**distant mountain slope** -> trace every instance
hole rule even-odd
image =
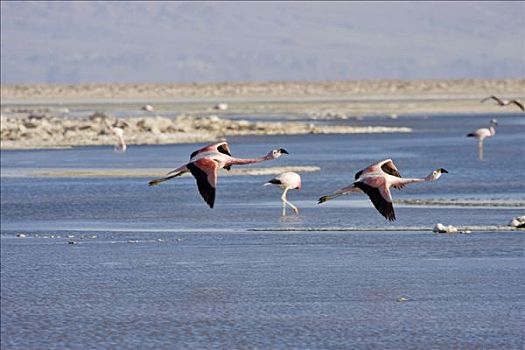
[[[1,83],[62,82],[205,82],[235,80],[303,80],[485,78],[525,77],[525,2],[517,2],[327,2],[13,2],[1,1]]]

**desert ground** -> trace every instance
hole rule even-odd
[[[162,144],[212,141],[234,135],[258,135],[301,134],[411,132],[407,127],[353,126],[348,120],[377,116],[394,119],[402,115],[442,115],[492,113],[522,113],[516,105],[502,107],[491,101],[480,103],[481,98],[493,95],[508,99],[525,100],[525,79],[509,79],[505,80],[375,81],[303,82],[220,83],[204,84],[95,84],[73,85],[1,85],[1,149],[46,148],[113,144],[114,140],[106,124],[123,128],[127,144]],[[258,121],[240,118],[238,116],[258,116]]]

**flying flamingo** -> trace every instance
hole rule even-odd
[[[232,156],[227,142],[219,142],[207,146],[193,152],[190,156],[190,161],[167,174],[167,176],[149,181],[149,187],[190,172],[196,179],[199,192],[207,204],[212,208],[214,207],[215,194],[217,183],[218,170],[222,168],[230,170],[232,165],[240,165],[257,163],[278,158],[283,154],[288,154],[287,151],[281,148],[270,151],[267,155],[256,158],[246,159],[236,158]]]
[[[295,211],[296,215],[299,211],[297,207],[287,200],[287,193],[290,189],[294,189],[301,190],[301,179],[300,175],[294,172],[285,172],[280,174],[274,178],[265,183],[264,185],[276,185],[284,190],[281,199],[283,204],[282,211],[282,215],[285,216],[286,214],[286,203]]]
[[[110,132],[111,134],[115,136],[116,140],[115,151],[120,152],[125,152],[127,148],[127,146],[124,137],[124,131],[122,128],[115,126],[110,125],[108,121],[104,118],[104,122],[107,128]]]
[[[493,95],[492,95],[481,100],[480,102],[482,103],[488,100],[492,99],[496,101],[499,106],[507,106],[511,104],[515,104],[516,105],[524,112],[525,112],[525,108],[522,103],[514,99],[512,100],[503,100]]]
[[[318,205],[334,198],[354,192],[364,192],[370,199],[377,210],[387,219],[394,222],[396,218],[392,202],[392,197],[390,191],[390,187],[400,189],[408,184],[432,181],[436,181],[444,173],[448,173],[443,167],[433,171],[426,178],[401,178],[399,172],[391,159],[387,159],[372,165],[360,171],[355,174],[355,181],[349,186],[340,189],[329,195],[323,196],[319,198]]]
[[[478,129],[474,132],[466,135],[468,137],[474,137],[478,139],[478,155],[480,160],[484,159],[483,158],[483,142],[485,138],[494,136],[496,132],[495,128],[498,124],[496,119],[492,119],[490,122],[490,127],[488,128],[482,128]]]

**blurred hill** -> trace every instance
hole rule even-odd
[[[525,78],[525,2],[222,2],[21,2],[1,1],[1,84],[25,83],[186,82],[316,80],[410,79]]]

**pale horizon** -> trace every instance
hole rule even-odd
[[[14,84],[197,83],[294,81],[301,82],[332,81],[392,80],[525,79],[525,2],[298,2],[11,2],[1,1],[1,84]]]

